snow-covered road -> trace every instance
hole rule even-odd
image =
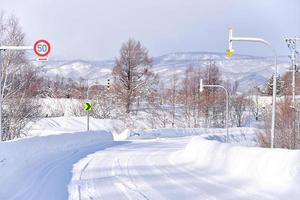
[[[118,200],[127,199],[191,199],[220,199],[224,200],[235,199],[247,199],[251,200],[278,199],[258,190],[252,187],[250,181],[232,179],[228,178],[225,174],[220,171],[215,171],[208,168],[200,168],[189,163],[178,164],[181,152],[190,140],[190,137],[180,138],[151,140],[133,141],[132,143],[116,146],[94,153],[83,159],[74,166],[72,179],[69,185],[69,200],[83,200],[114,199]]]
[[[268,149],[254,147],[245,147],[240,144],[249,145],[253,144],[253,129],[232,129],[230,137],[231,144],[224,144],[224,130],[188,129],[172,129],[150,130],[136,134],[123,141],[113,141],[113,137],[110,131],[76,132],[55,135],[47,134],[50,126],[42,136],[29,137],[0,143],[0,200],[95,200],[100,199],[117,200],[128,199],[139,200],[152,199],[156,200],[171,199],[186,199],[255,200],[280,200],[284,199],[298,200],[300,195],[299,185],[300,179],[300,150]],[[127,138],[128,132],[124,131],[119,138]]]

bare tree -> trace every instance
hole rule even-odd
[[[243,95],[235,95],[231,98],[232,114],[233,118],[237,127],[241,127],[242,125],[242,123],[246,109],[247,104],[248,102],[245,96]]]
[[[93,117],[102,119],[113,118],[113,112],[111,111],[115,110],[114,102],[116,101],[112,93],[112,90],[107,90],[106,86],[100,86],[98,90],[96,90],[97,92],[94,98],[93,111],[92,109],[91,116]]]
[[[296,111],[300,108],[298,106],[295,108],[291,106],[291,101],[290,97],[286,96],[278,103],[278,107],[276,115],[276,125],[275,146],[279,148],[295,149],[300,148],[300,123],[296,120],[297,121],[292,120],[296,117],[299,118],[299,112]],[[265,132],[259,134],[259,142],[263,147],[268,147],[270,142],[270,126],[271,128],[270,119],[270,115],[271,111],[272,110],[268,109],[264,116]]]
[[[260,110],[259,101],[259,96],[258,94],[259,92],[257,87],[253,87],[253,89],[252,87],[250,91],[249,104],[249,109],[256,121],[260,120],[259,119],[261,108]]]
[[[180,93],[181,98],[180,98],[182,103],[184,106],[184,114],[186,123],[186,127],[196,127],[197,125],[197,105],[196,107],[197,101],[197,95],[199,92],[198,88],[199,82],[199,77],[196,76],[196,72],[192,66],[190,66],[185,72],[185,76],[182,82],[182,87]]]
[[[27,62],[24,51],[6,51],[1,53],[1,59],[2,69],[0,79],[2,81],[2,85],[1,89],[3,109],[2,111],[3,115],[2,122],[3,125],[2,130],[2,140],[7,140],[19,137],[23,134],[26,134],[26,125],[31,121],[36,119],[39,115],[39,107],[35,97],[38,93],[40,80],[38,77],[37,69]],[[0,44],[20,46],[25,44],[25,35],[21,29],[17,18],[12,15],[7,17],[3,12],[0,12]]]
[[[205,88],[202,95],[204,96],[204,115],[207,127],[208,126],[219,127],[225,124],[224,122],[225,116],[225,102],[223,96],[224,96],[218,88]],[[222,85],[222,82],[221,73],[218,67],[215,63],[211,61],[206,67],[203,73],[202,72],[203,80],[204,84],[211,85]]]
[[[178,85],[178,76],[175,74],[173,74],[172,77],[172,82],[171,89],[168,94],[169,99],[171,107],[171,111],[172,121],[171,119],[172,123],[172,128],[176,127],[175,126],[176,109],[176,104],[178,97],[178,93],[177,89]]]
[[[148,55],[148,51],[140,42],[133,39],[129,39],[126,43],[123,44],[121,49],[119,58],[116,59],[115,63],[115,67],[113,68],[114,84],[114,89],[119,100],[126,113],[130,113],[133,105],[138,99],[142,99],[144,96],[149,94],[149,87],[151,82],[153,78],[153,74],[151,71],[151,60]]]

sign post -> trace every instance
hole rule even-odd
[[[89,93],[92,87],[97,86],[103,86],[97,82],[96,82],[94,83],[89,86],[88,86],[86,94],[86,102],[84,104],[84,109],[87,113],[87,131],[89,131],[89,113],[92,109],[92,104],[89,97]],[[110,79],[107,79],[107,90],[111,89],[110,88]]]
[[[39,40],[35,42],[33,46],[0,46],[0,140],[1,142],[3,138],[2,131],[2,105],[3,101],[2,86],[2,71],[1,52],[4,51],[10,50],[14,51],[18,51],[33,50],[38,57],[38,61],[40,57],[41,58],[47,61],[47,56],[48,56],[51,50],[51,48],[50,43],[46,40]]]
[[[92,103],[91,102],[87,100],[88,101],[84,103],[84,109],[87,113],[87,131],[89,131],[89,113],[92,109]]]
[[[92,110],[92,106],[91,102],[85,102],[84,107],[85,111],[91,111]]]

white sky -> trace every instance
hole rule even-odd
[[[261,37],[272,43],[280,55],[285,55],[289,53],[284,41],[284,36],[300,36],[300,0],[210,0],[206,1],[200,0],[0,0],[0,8],[9,13],[13,12],[20,20],[22,26],[27,35],[28,44],[33,43],[36,39],[43,38],[48,39],[52,44],[53,48],[52,57],[66,59],[88,59],[92,60],[111,59],[118,55],[121,44],[130,37],[140,40],[149,50],[152,56],[157,56],[171,52],[194,51],[224,52],[227,46],[227,27],[233,27],[235,36],[254,36]],[[244,54],[269,55],[269,50],[262,45],[247,43],[234,44],[235,51]]]

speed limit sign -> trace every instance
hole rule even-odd
[[[49,42],[46,40],[39,40],[35,42],[33,48],[35,53],[39,58],[40,59],[46,58],[49,54],[51,50],[51,46]]]

